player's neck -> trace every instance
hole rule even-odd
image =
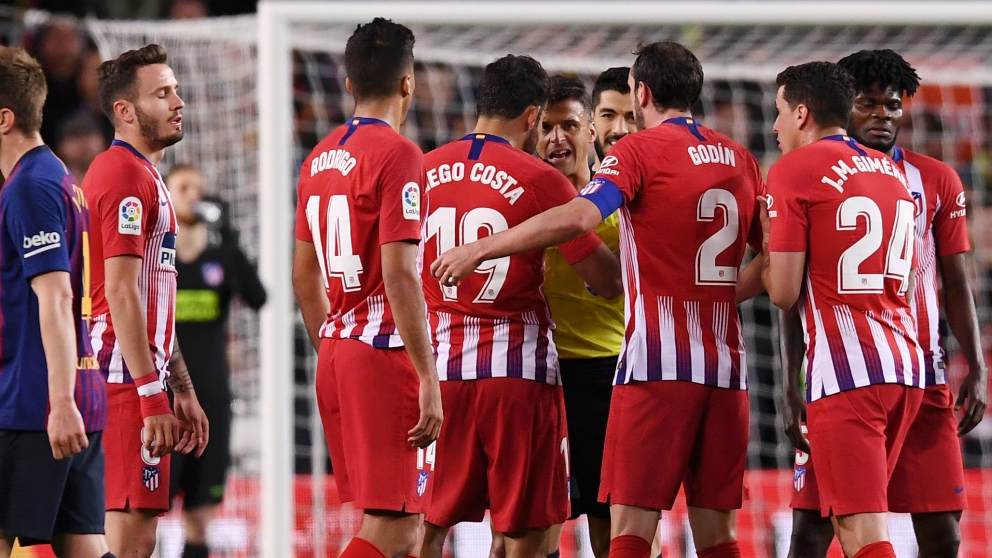
[[[691,112],[672,109],[667,109],[660,111],[652,107],[643,111],[643,116],[646,129],[653,128],[672,118],[691,117]]]
[[[152,146],[140,133],[135,134],[128,130],[121,130],[119,129],[115,131],[115,140],[123,141],[127,143],[140,153],[153,165],[157,165],[163,157],[165,149]]]
[[[2,149],[0,149],[0,172],[5,177],[9,176],[14,167],[24,154],[33,149],[44,144],[39,132],[35,132],[31,134],[22,134],[17,132],[13,132],[2,138]]]
[[[353,116],[363,118],[374,118],[385,122],[397,132],[400,128],[406,117],[406,110],[404,109],[402,99],[398,97],[385,99],[365,101],[357,105]]]
[[[509,120],[487,117],[479,117],[472,134],[485,134],[499,137],[507,141],[514,147],[518,149],[523,149],[530,134],[528,130],[525,130],[519,121],[520,119]]]
[[[838,127],[827,127],[825,128],[813,127],[808,130],[803,130],[804,137],[803,145],[811,144],[826,137],[839,135],[844,136],[848,135],[847,130],[843,127]]]
[[[589,167],[587,163],[588,161],[588,156],[587,156],[580,159],[577,172],[572,174],[567,175],[568,180],[575,186],[577,190],[580,190],[586,186],[591,180],[592,175]]]

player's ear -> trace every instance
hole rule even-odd
[[[590,119],[588,123],[589,131],[589,144],[592,145],[596,140],[598,136],[595,126],[591,119]]]
[[[401,85],[400,89],[402,97],[409,97],[413,95],[415,88],[415,79],[413,73],[404,75],[401,81]]]
[[[350,95],[354,96],[352,83],[349,77],[346,77],[345,83],[346,89],[349,95]]]
[[[798,129],[803,129],[807,124],[811,123],[811,119],[808,107],[803,104],[798,104],[794,112]]]
[[[527,132],[531,131],[538,125],[542,112],[542,108],[536,105],[532,105],[527,108],[523,114]]]
[[[113,107],[114,113],[117,119],[122,122],[131,123],[135,121],[136,116],[134,104],[129,101],[121,99],[114,102]]]
[[[8,108],[2,108],[0,111],[0,135],[7,135],[14,128],[16,117],[12,110]]]
[[[648,107],[653,101],[650,89],[646,85],[644,82],[638,82],[634,90],[636,93],[635,102],[639,107],[644,108]]]

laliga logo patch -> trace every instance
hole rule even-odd
[[[403,217],[408,220],[420,220],[420,213],[419,202],[420,192],[418,183],[410,182],[404,186],[402,196],[402,207]]]
[[[137,197],[130,196],[123,199],[119,206],[118,233],[126,235],[133,235],[137,236],[141,234],[141,228],[142,206],[141,202]]]
[[[418,475],[417,484],[417,489],[418,497],[422,497],[426,491],[429,473],[425,471],[421,471]]]

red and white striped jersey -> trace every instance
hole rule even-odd
[[[472,134],[425,155],[427,173],[426,200],[429,213],[424,226],[423,279],[431,333],[437,359],[437,368],[440,380],[465,380],[495,377],[524,378],[556,385],[560,383],[557,353],[551,334],[554,327],[542,288],[544,277],[544,250],[526,252],[485,262],[456,287],[443,286],[430,274],[430,265],[446,250],[513,227],[544,211],[567,202],[577,196],[574,186],[552,166],[516,148],[500,137],[483,134]],[[603,242],[593,231],[559,247],[570,264],[584,259]]]
[[[624,137],[609,151],[594,179],[580,194],[597,204],[604,216],[619,208],[622,269],[625,291],[625,331],[615,383],[621,385],[636,381],[676,380],[723,388],[747,389],[747,373],[744,342],[736,302],[737,274],[749,242],[759,252],[762,234],[757,214],[757,196],[765,192],[759,166],[747,150],[731,139],[701,125],[691,118],[672,118],[655,127]]]
[[[319,332],[322,338],[358,340],[377,348],[403,347],[403,342],[396,328],[383,283],[381,245],[393,242],[420,241],[421,217],[420,193],[424,175],[423,154],[417,146],[394,130],[385,122],[377,119],[354,117],[323,139],[304,161],[299,178],[295,237],[314,245],[331,309]]]
[[[915,321],[905,297],[911,271],[915,266],[915,207],[904,175],[895,163],[884,154],[861,145],[846,136],[830,136],[786,154],[770,170],[768,181],[771,252],[806,252],[806,274],[800,308],[806,336],[807,401],[868,385],[890,383],[923,388],[923,353],[917,341]]]
[[[176,289],[175,245],[178,226],[168,189],[155,167],[139,152],[126,142],[115,140],[107,151],[97,156],[85,176],[83,190],[91,211],[93,261],[100,262],[117,256],[136,256],[143,260],[138,286],[142,304],[145,309],[150,354],[160,379],[163,383],[169,374],[168,365],[175,339],[175,311]],[[133,383],[117,340],[106,297],[104,264],[98,263],[92,269],[93,301],[92,346],[108,383]],[[132,327],[136,324],[127,324],[119,327]]]
[[[912,308],[917,320],[918,340],[924,355],[925,385],[947,384],[944,366],[944,352],[942,348],[939,330],[939,303],[937,258],[969,251],[970,247],[967,233],[966,212],[966,200],[960,177],[950,166],[933,158],[895,147],[893,159],[901,168],[907,180],[916,205],[916,249],[919,266],[916,277],[916,287]]]

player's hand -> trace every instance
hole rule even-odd
[[[148,416],[143,421],[144,427],[142,431],[144,447],[152,457],[162,457],[173,451],[176,442],[179,438],[179,422],[172,413]]]
[[[420,379],[419,398],[420,417],[416,426],[408,432],[408,442],[413,446],[419,448],[425,448],[435,441],[438,437],[443,419],[439,382],[436,377],[428,380]]]
[[[174,407],[182,434],[174,450],[185,454],[195,451],[196,458],[202,456],[209,439],[209,422],[193,390],[189,390],[182,392],[175,392]]]
[[[783,395],[782,416],[783,428],[787,437],[794,447],[807,454],[811,453],[809,444],[802,432],[801,428],[801,424],[806,412],[806,406],[804,398],[799,393],[792,390],[786,390]]]
[[[958,425],[958,436],[964,436],[979,424],[983,418],[986,410],[988,399],[988,370],[984,367],[971,370],[962,383],[955,404],[954,411],[966,409]]]
[[[52,405],[48,416],[47,431],[54,459],[63,459],[79,453],[88,446],[88,441],[83,420],[74,401],[70,399],[66,402]]]
[[[478,254],[478,247],[473,242],[465,245],[455,247],[442,253],[431,265],[431,271],[434,277],[440,281],[442,286],[456,286],[463,279],[473,272],[482,263],[482,259]]]

